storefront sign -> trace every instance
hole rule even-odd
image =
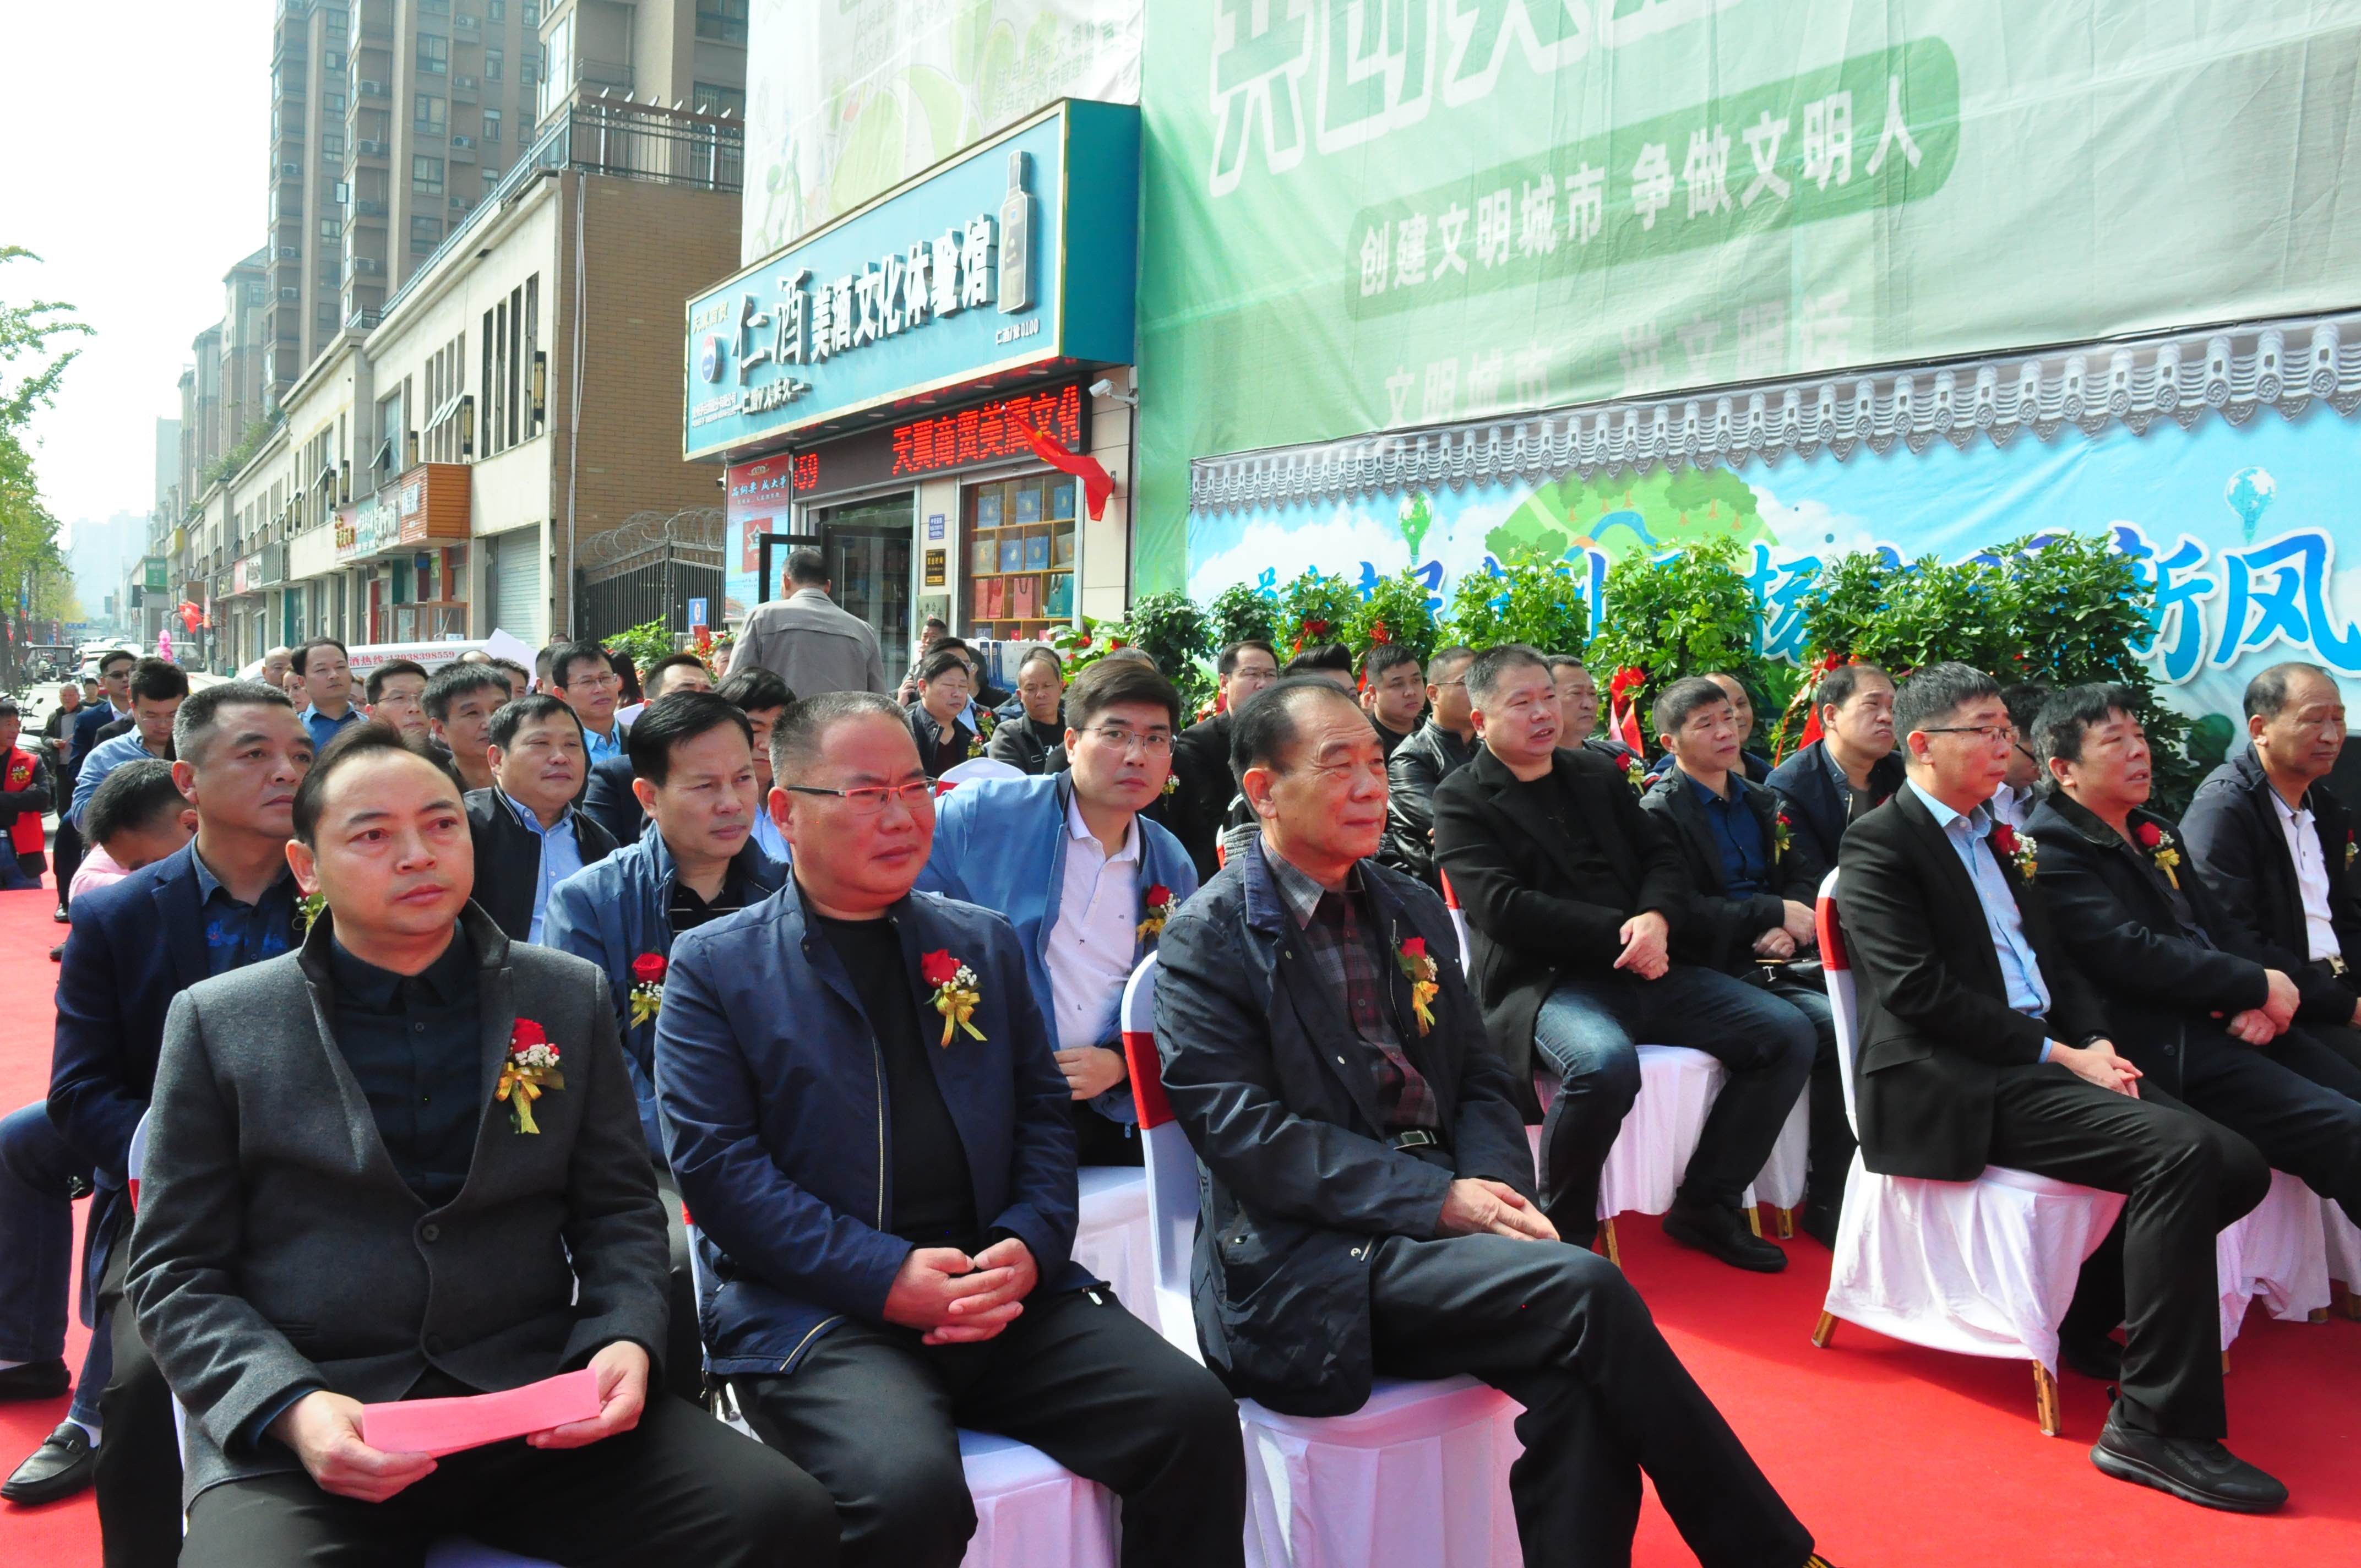
[[[684,455],[692,458],[746,449],[909,399],[1056,359],[1127,363],[1131,356],[1139,116],[1130,106],[1071,101],[1059,104],[692,301],[688,306]]]
[[[335,531],[335,556],[340,563],[368,558],[397,542],[399,531],[394,498],[391,491],[380,491],[337,510]]]
[[[946,570],[947,550],[929,549],[924,552],[924,568],[923,586],[928,588],[939,588],[946,586]]]
[[[146,591],[163,592],[169,589],[169,563],[164,557],[150,556],[143,559],[143,585]]]

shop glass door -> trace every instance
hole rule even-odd
[[[906,656],[911,645],[910,582],[915,497],[905,494],[820,510],[818,519],[822,550],[840,606],[874,628],[889,667]]]

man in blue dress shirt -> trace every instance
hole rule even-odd
[[[337,733],[365,718],[351,702],[352,682],[348,653],[343,642],[324,636],[297,647],[291,655],[291,671],[301,679],[306,704],[300,714],[312,737],[315,751],[322,751]]]
[[[595,642],[584,641],[561,644],[551,653],[550,693],[572,710],[580,722],[588,762],[592,763],[621,753],[626,727],[616,717],[622,682],[606,651]]]

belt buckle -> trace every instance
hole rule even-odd
[[[1396,1134],[1389,1141],[1390,1148],[1400,1151],[1436,1146],[1440,1141],[1432,1131],[1413,1128]]]
[[[2343,979],[2348,974],[2349,967],[2341,955],[2331,954],[2324,960],[2334,977]]]

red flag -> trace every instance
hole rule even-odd
[[[1636,711],[1636,694],[1644,687],[1647,674],[1640,668],[1628,666],[1617,671],[1609,685],[1609,734],[1634,752],[1645,756],[1644,742]]]
[[[1101,464],[1088,455],[1073,453],[1039,429],[1028,425],[1022,428],[1025,438],[1040,460],[1058,469],[1077,477],[1083,483],[1088,516],[1094,521],[1102,520],[1106,503],[1115,490],[1115,479]]]
[[[190,633],[194,634],[198,630],[203,619],[203,611],[194,602],[183,601],[176,608],[180,618]]]

